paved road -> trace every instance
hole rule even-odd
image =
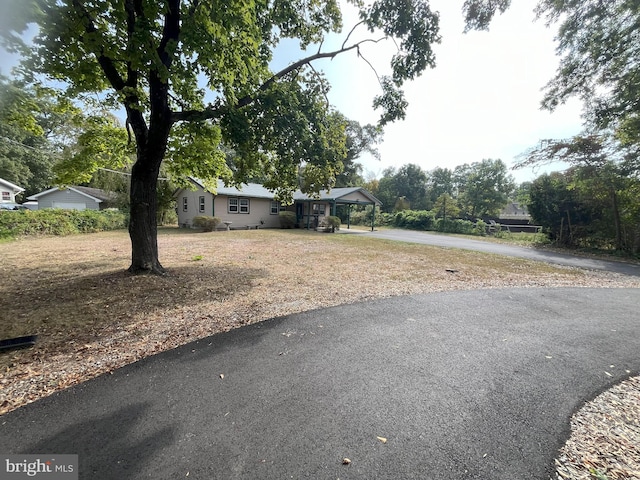
[[[640,276],[640,265],[620,262],[599,260],[552,252],[539,249],[522,247],[452,236],[406,230],[382,230],[371,232],[358,232],[365,235],[389,240],[419,243],[450,248],[457,248],[529,259],[533,260],[594,270],[604,270],[627,275]]]
[[[569,417],[583,402],[640,369],[640,289],[512,289],[441,293],[389,299],[320,310],[269,321],[223,334],[148,358],[0,417],[0,453],[79,453],[82,479],[418,479],[547,480],[552,474],[554,456],[569,434]],[[341,464],[344,456],[352,460],[350,465]]]

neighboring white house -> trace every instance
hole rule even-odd
[[[24,188],[18,186],[10,182],[0,178],[0,196],[1,194],[0,202],[7,203],[16,203],[15,196],[23,192],[24,192]]]
[[[195,216],[202,215],[215,216],[230,224],[231,228],[280,228],[279,211],[288,210],[295,212],[298,226],[305,228],[312,228],[318,225],[324,217],[335,214],[336,205],[355,205],[382,204],[377,199],[363,188],[335,188],[329,192],[321,191],[316,199],[298,191],[294,193],[294,205],[286,206],[275,200],[274,193],[259,184],[252,183],[244,184],[241,188],[225,187],[223,181],[218,181],[215,195],[205,190],[203,182],[194,178],[189,178],[195,190],[183,189],[177,190],[174,195],[177,202],[178,223],[182,227],[191,227]]]
[[[37,201],[38,205],[38,209],[55,208],[74,210],[101,210],[110,206],[109,202],[114,200],[113,194],[99,189],[79,186],[70,186],[65,188],[55,187],[44,191],[29,197],[28,200]]]

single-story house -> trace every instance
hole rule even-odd
[[[193,217],[201,215],[216,216],[233,228],[280,228],[279,212],[286,210],[295,212],[298,226],[302,228],[315,228],[325,216],[335,215],[337,205],[381,205],[380,201],[362,187],[335,188],[330,191],[322,190],[316,199],[300,191],[294,192],[293,205],[286,206],[277,201],[274,194],[262,185],[253,183],[243,184],[241,188],[227,187],[219,179],[215,195],[206,190],[202,181],[190,177],[194,190],[182,188],[174,193],[177,203],[178,222],[181,227],[190,227],[193,223]]]
[[[23,193],[25,189],[14,184],[4,179],[0,178],[0,196],[1,194],[0,202],[7,203],[16,203],[16,195]]]
[[[55,208],[74,210],[101,210],[111,207],[114,199],[114,194],[100,189],[80,186],[69,186],[65,188],[59,187],[52,188],[28,197],[28,200],[37,201],[38,205],[38,209]]]

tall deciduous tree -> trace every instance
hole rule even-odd
[[[568,246],[574,246],[578,231],[591,223],[593,219],[593,214],[580,200],[578,191],[572,188],[573,172],[570,170],[562,173],[557,172],[542,175],[532,182],[528,207],[529,211],[535,223],[544,227],[552,240],[561,245]]]
[[[458,166],[454,172],[458,189],[458,203],[466,214],[473,219],[487,215],[496,215],[500,209],[506,205],[509,196],[515,187],[513,176],[509,174],[506,164],[500,160],[485,159],[480,162]]]
[[[424,210],[429,208],[429,202],[427,196],[427,174],[419,165],[410,163],[401,166],[395,176],[395,182],[398,197],[405,197],[408,201],[412,210]]]
[[[346,149],[346,155],[343,161],[343,171],[336,176],[335,187],[346,187],[361,186],[365,183],[362,174],[362,165],[356,161],[366,152],[375,158],[379,159],[379,153],[376,146],[382,139],[382,132],[381,128],[370,124],[362,126],[359,122],[345,119]]]
[[[83,124],[83,116],[78,108],[73,106],[67,99],[56,96],[51,90],[29,86],[0,77],[0,177],[19,185],[25,188],[24,196],[32,195],[51,185],[54,176],[53,168],[66,148]]]
[[[382,177],[379,181],[377,192],[378,197],[383,203],[383,210],[386,212],[391,212],[397,209],[407,209],[418,210],[427,208],[428,199],[426,195],[426,189],[427,175],[418,165],[412,164],[406,164],[397,169],[390,167],[383,171]],[[397,199],[401,199],[400,203]]]
[[[428,172],[427,182],[428,196],[432,204],[435,204],[437,200],[441,195],[446,194],[453,198],[454,192],[454,185],[453,172],[451,169],[438,167]]]
[[[126,110],[127,124],[135,142],[136,160],[132,168],[130,234],[132,246],[131,272],[165,272],[158,258],[156,217],[157,203],[156,183],[163,159],[173,176],[195,175],[210,182],[219,177],[237,184],[257,170],[266,174],[265,185],[286,199],[296,189],[298,165],[305,163],[305,180],[312,191],[331,186],[341,169],[345,151],[344,125],[326,102],[327,82],[311,65],[314,61],[348,52],[359,53],[363,44],[385,37],[394,39],[398,50],[391,60],[391,75],[381,78],[381,94],[374,99],[374,107],[382,109],[380,125],[403,118],[407,103],[401,92],[401,85],[435,63],[431,45],[438,40],[438,14],[431,11],[427,0],[376,0],[367,5],[358,0],[350,1],[361,11],[359,27],[372,31],[370,40],[352,41],[350,32],[338,50],[316,52],[275,73],[268,68],[275,48],[283,37],[299,39],[302,49],[322,42],[327,33],[340,31],[342,19],[338,0],[231,0],[223,2],[211,0],[23,0],[14,2],[14,17],[4,35],[5,44],[15,49],[23,48],[16,33],[24,30],[29,22],[37,22],[39,30],[26,68],[67,84],[69,94],[99,93]],[[221,142],[236,152],[235,171],[227,168]],[[214,92],[210,100],[205,100],[205,89]]]
[[[435,202],[433,207],[431,210],[436,218],[443,218],[446,223],[447,218],[457,218],[460,213],[460,209],[457,204],[456,200],[451,197],[448,193],[444,193],[439,195]]]
[[[589,120],[599,128],[617,127],[624,123],[630,122],[638,126],[640,121],[640,87],[637,80],[640,73],[640,10],[636,1],[624,0],[563,0],[541,0],[538,7],[538,15],[545,16],[550,23],[560,22],[558,37],[558,50],[561,60],[556,75],[547,86],[543,105],[552,110],[572,96],[580,98],[586,107]]]
[[[630,157],[626,148],[609,135],[579,135],[569,139],[557,140],[544,140],[536,147],[527,152],[515,168],[534,165],[542,165],[557,162],[565,162],[572,166],[571,176],[574,187],[590,198],[591,202],[605,204],[608,208],[607,216],[612,222],[599,222],[603,231],[606,223],[613,225],[616,249],[631,249],[629,244],[640,245],[640,203],[637,196],[630,204],[621,199],[627,199],[632,192],[638,192],[640,184],[635,154]],[[623,230],[636,231],[636,239],[631,242],[625,240]],[[627,226],[623,220],[623,210],[626,217],[632,219],[632,224]],[[601,232],[603,237],[608,234]]]

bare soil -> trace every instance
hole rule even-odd
[[[166,276],[133,276],[126,273],[130,257],[130,243],[125,231],[66,237],[29,238],[0,244],[0,339],[39,334],[36,347],[0,354],[0,415],[37,399],[142,358],[217,333],[278,316],[376,298],[441,291],[513,287],[640,287],[640,279],[601,272],[590,272],[494,255],[369,239],[358,235],[330,234],[293,230],[264,230],[203,233],[170,228],[161,229],[158,240],[161,262],[169,270]]]

